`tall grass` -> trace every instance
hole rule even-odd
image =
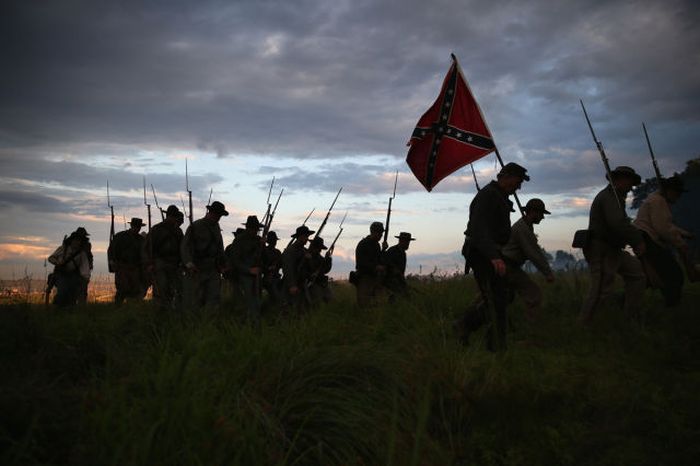
[[[27,305],[0,309],[0,443],[2,464],[131,464],[414,465],[475,464],[483,465],[580,464],[693,464],[700,454],[700,411],[697,395],[700,384],[700,321],[694,308],[700,289],[689,288],[682,307],[670,311],[661,307],[659,296],[649,293],[643,322],[631,322],[612,305],[603,309],[591,328],[580,328],[574,320],[585,286],[585,276],[561,274],[553,285],[544,285],[547,301],[537,322],[525,321],[518,301],[511,308],[510,350],[496,355],[485,351],[479,334],[468,348],[457,344],[450,325],[474,296],[472,281],[461,278],[414,283],[416,291],[408,301],[367,311],[355,310],[350,287],[338,286],[336,302],[296,319],[268,315],[260,333],[250,329],[230,303],[217,313],[160,314],[145,304],[121,308],[98,304],[58,313]]]

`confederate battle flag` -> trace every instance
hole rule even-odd
[[[429,192],[444,178],[460,168],[485,156],[495,150],[493,139],[459,66],[456,57],[452,54],[452,64],[444,80],[441,91],[436,100],[418,122],[408,143],[410,147],[406,160],[413,173]]]

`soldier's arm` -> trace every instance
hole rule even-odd
[[[511,230],[513,235],[517,235],[516,240],[526,258],[532,262],[535,266],[543,275],[547,276],[552,274],[551,268],[537,240],[537,238],[533,231],[528,228],[519,228]]]
[[[49,256],[48,261],[50,263],[54,265],[62,265],[62,263],[64,252],[64,247],[65,246],[61,245],[54,252],[54,253]]]
[[[682,237],[683,230],[677,227],[673,223],[672,214],[668,205],[663,198],[659,198],[649,203],[650,211],[649,216],[653,230],[657,233],[662,240],[677,247],[683,247],[685,243]]]
[[[628,244],[634,247],[638,245],[642,240],[642,236],[640,231],[632,225],[623,208],[620,207],[615,198],[608,198],[602,205],[604,215],[609,227],[614,234],[623,240]]]

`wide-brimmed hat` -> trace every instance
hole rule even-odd
[[[259,229],[263,228],[263,226],[259,221],[256,215],[250,215],[249,217],[248,215],[246,222],[242,224],[247,228],[255,228]]]
[[[210,206],[209,204],[207,207],[208,210],[216,214],[223,216],[227,216],[230,214],[229,213],[225,208],[224,204],[218,201],[213,201]]]
[[[231,233],[234,235],[234,238],[247,231],[243,228],[238,227],[234,232]]]
[[[680,176],[676,174],[668,178],[662,178],[661,185],[662,189],[667,190],[673,190],[681,193],[688,192],[684,187],[684,181]]]
[[[623,177],[631,178],[633,181],[635,186],[641,184],[641,176],[632,168],[628,166],[619,166],[610,172],[610,177],[613,179]],[[606,176],[611,182],[612,180]]]
[[[380,222],[373,222],[370,226],[370,232],[376,232],[383,233],[384,231],[384,227],[382,223]]]
[[[173,216],[177,216],[182,213],[181,212],[176,205],[169,205],[166,210],[165,213],[167,217]]]
[[[78,227],[73,234],[73,235],[86,238],[87,237],[91,236],[90,235],[86,230],[84,227]]]
[[[544,202],[538,198],[534,198],[529,200],[526,204],[524,208],[527,212],[532,210],[542,212],[544,214],[552,214],[547,210],[546,210]]]
[[[517,176],[521,178],[525,181],[529,181],[531,179],[527,173],[527,169],[518,164],[513,162],[510,162],[504,165],[496,177],[500,177],[506,175],[513,176]]]
[[[314,233],[316,231],[309,230],[309,228],[304,225],[301,226],[297,228],[295,233],[291,235],[292,238],[296,238],[300,236],[307,236]]]
[[[394,237],[400,240],[408,240],[413,241],[417,239],[413,237],[412,237],[411,233],[407,232],[402,232],[397,236]]]
[[[276,241],[279,239],[275,231],[269,231],[266,238],[267,242]]]
[[[144,224],[142,219],[134,217],[128,223],[133,227],[142,227]]]
[[[313,238],[310,243],[310,247],[317,247],[323,250],[324,249],[329,249],[324,245],[324,241],[323,238],[316,236],[318,237]]]

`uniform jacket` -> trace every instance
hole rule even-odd
[[[609,185],[597,194],[591,206],[589,218],[589,229],[592,240],[597,241],[602,241],[615,248],[624,248],[625,245],[637,246],[642,240],[642,236],[640,231],[631,224],[630,220],[627,216],[624,207],[624,198],[620,195],[620,200],[623,205],[619,205],[612,186]]]
[[[468,225],[466,233],[469,238],[469,246],[485,257],[490,260],[500,258],[499,249],[508,242],[511,233],[510,216],[513,205],[506,194],[498,185],[496,181],[492,181],[478,192],[470,204],[470,212]]]
[[[381,264],[381,249],[378,241],[375,241],[371,236],[367,236],[360,241],[357,246],[355,251],[356,263],[356,270],[360,275],[371,276],[375,276],[377,273],[376,267]]]
[[[323,286],[327,285],[328,281],[327,275],[330,271],[332,267],[332,256],[325,256],[318,252],[317,252],[310,255],[310,257],[306,258],[303,263],[303,275],[309,280],[314,273],[317,273],[314,283]]]
[[[141,267],[143,258],[142,256],[144,240],[143,236],[130,230],[126,230],[120,232],[115,235],[108,249],[108,256],[116,265],[125,265],[135,267]]]
[[[384,253],[383,258],[383,262],[386,267],[386,280],[389,282],[405,285],[405,274],[407,259],[405,250],[397,244],[388,248]]]
[[[284,287],[288,289],[294,286],[302,287],[306,277],[303,276],[302,263],[307,252],[305,248],[302,244],[295,241],[288,247],[284,251],[282,259],[284,277],[283,275]]]
[[[528,224],[525,218],[521,218],[512,225],[510,238],[507,244],[503,247],[502,252],[503,257],[514,263],[518,266],[522,266],[526,260],[530,260],[541,273],[549,276],[552,272],[551,268],[538,242],[532,225]]]
[[[640,207],[636,218],[633,225],[644,231],[656,242],[662,245],[669,245],[677,248],[684,246],[684,241],[681,235],[689,235],[689,233],[681,228],[673,224],[672,214],[669,204],[665,198],[657,191],[648,196],[644,201]]]
[[[221,266],[225,264],[223,241],[219,224],[206,218],[202,218],[195,221],[188,227],[181,244],[181,254],[182,262],[186,265],[190,263],[199,266]]]
[[[176,266],[180,264],[180,246],[184,236],[182,230],[177,226],[163,221],[153,226],[151,230],[148,234],[144,243],[144,256],[147,263],[152,264],[157,260]]]
[[[269,245],[263,249],[262,258],[264,273],[264,278],[268,280],[277,279],[281,278],[280,270],[282,267],[282,252],[278,249]]]
[[[230,264],[239,276],[247,276],[251,275],[249,269],[255,267],[259,268],[262,256],[262,246],[260,237],[246,231],[235,238],[231,245],[230,258]]]
[[[55,272],[78,273],[87,281],[91,275],[91,269],[88,254],[83,247],[74,248],[70,245],[65,246],[61,244],[48,259],[48,262],[55,266]]]

